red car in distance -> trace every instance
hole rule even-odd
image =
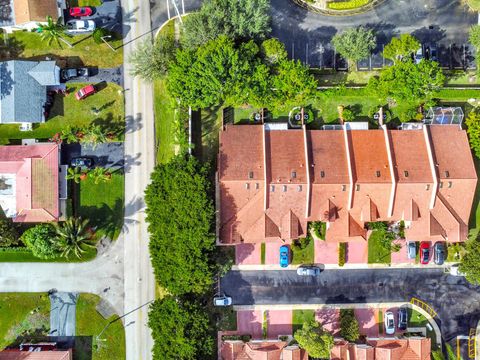
[[[94,86],[95,85],[88,85],[78,90],[75,94],[75,96],[77,100],[82,100],[89,96],[94,94],[95,92],[96,94],[96,90]]]
[[[70,8],[69,11],[70,16],[75,17],[84,17],[91,16],[93,12],[93,9],[90,7],[72,7],[74,8]]]
[[[424,265],[429,263],[430,257],[430,243],[425,241],[422,241],[420,245],[420,263]]]

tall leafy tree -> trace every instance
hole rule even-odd
[[[187,293],[201,293],[213,283],[213,265],[211,261],[211,256],[215,247],[215,238],[212,232],[214,217],[214,209],[208,194],[210,190],[210,186],[207,176],[207,168],[199,163],[195,158],[178,155],[168,163],[157,166],[151,176],[151,184],[147,187],[145,195],[146,209],[146,218],[150,235],[149,249],[157,282],[170,293],[176,295]]]
[[[474,25],[470,28],[469,35],[469,42],[475,47],[477,51],[480,50],[480,25]]]
[[[471,111],[467,117],[465,123],[467,127],[467,131],[469,139],[470,146],[475,153],[477,157],[480,157],[480,114],[475,111]]]
[[[465,274],[466,279],[471,283],[476,285],[480,284],[480,240],[475,237],[470,239],[466,243],[466,248],[467,252],[462,259],[459,267],[459,271]]]
[[[296,331],[294,336],[298,343],[300,347],[306,350],[311,357],[315,358],[330,359],[330,352],[334,344],[334,340],[332,334],[325,331],[320,324],[316,321],[312,320],[304,323],[302,329]]]
[[[204,309],[198,305],[190,301],[182,299],[178,299],[171,296],[167,296],[160,300],[156,300],[150,307],[148,324],[152,331],[152,336],[154,340],[153,353],[154,359],[163,360],[184,360],[205,359],[212,358],[213,350],[213,340],[208,316]]]
[[[383,52],[383,56],[396,62],[405,58],[408,58],[411,54],[416,52],[421,46],[420,42],[413,36],[409,34],[401,34],[400,37],[395,37],[391,39],[390,43],[386,45]]]
[[[338,53],[347,59],[351,68],[356,69],[356,62],[363,59],[367,58],[376,45],[376,39],[373,30],[360,27],[348,29],[339,34],[336,34],[332,39],[332,43]]]
[[[39,258],[44,259],[52,259],[56,258],[60,256],[60,252],[57,246],[55,241],[56,235],[54,227],[50,224],[40,224],[28,229],[22,234],[21,239],[24,244],[32,251],[33,255]]]
[[[354,342],[357,341],[360,335],[359,330],[359,326],[358,321],[355,316],[353,309],[340,309],[340,333],[341,337],[350,342]]]
[[[234,39],[245,40],[253,39],[258,40],[263,40],[270,31],[269,0],[205,0],[199,11],[193,13],[185,18],[183,26],[182,45],[186,48],[192,50],[222,35],[228,36]]]
[[[129,61],[132,65],[131,74],[150,82],[156,79],[163,77],[167,72],[170,62],[174,60],[175,56],[175,42],[172,34],[161,34],[154,42],[147,40],[139,44],[135,50],[130,56]]]
[[[0,217],[0,247],[7,247],[18,244],[19,240],[19,236],[17,232],[13,226],[12,220],[6,217],[2,214]],[[1,184],[1,178],[0,180],[0,186]]]
[[[397,101],[422,101],[433,97],[445,81],[445,77],[437,62],[424,60],[417,64],[415,64],[411,61],[400,62],[390,67],[383,69],[380,76],[371,78],[368,84],[367,89],[378,96],[383,99],[391,98]]]
[[[285,48],[284,44],[275,38],[271,38],[262,42],[261,47],[261,52],[265,59],[267,63],[271,64],[275,64],[279,62],[287,59],[287,52]]]
[[[88,219],[83,220],[80,218],[75,218],[71,217],[61,223],[54,223],[54,227],[56,235],[56,245],[61,254],[62,257],[69,258],[72,254],[78,258],[81,258],[86,251],[86,248],[95,248],[91,241],[91,235],[88,231]]]

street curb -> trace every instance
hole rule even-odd
[[[345,264],[343,267],[336,264],[312,264],[326,270],[332,269],[337,270],[368,269],[403,269],[407,268],[430,269],[449,269],[447,268],[457,262],[450,262],[443,265],[428,264],[426,265],[412,263],[392,264],[388,265],[382,264]],[[231,266],[231,270],[236,271],[250,271],[283,270],[295,270],[302,266],[301,264],[293,265],[283,268],[276,264],[264,265],[250,265],[246,264],[244,265],[240,264]]]

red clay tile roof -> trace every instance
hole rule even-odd
[[[245,343],[238,341],[226,341],[222,343],[221,352],[221,360],[282,360],[282,351],[288,343],[280,341],[252,341]]]
[[[57,4],[55,0],[14,0],[14,4],[15,22],[18,25],[33,21],[44,21],[48,15],[53,17],[55,19],[58,15]]]
[[[25,146],[0,146],[0,174],[12,173],[16,174],[16,202],[17,214],[12,221],[19,222],[44,222],[57,220],[59,216],[59,197],[58,170],[59,162],[58,145],[49,143]]]
[[[4,350],[0,352],[0,360],[72,360],[72,354],[71,350],[63,351],[48,351],[34,352],[11,350]]]

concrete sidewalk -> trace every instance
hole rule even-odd
[[[368,264],[354,263],[350,264],[346,263],[343,267],[336,264],[312,264],[323,269],[336,269],[340,270],[365,269],[382,269],[399,268],[436,269],[443,268],[447,273],[447,271],[451,265],[456,264],[456,261],[451,263],[444,263],[442,266],[432,263],[425,265],[419,263],[415,264],[408,263],[392,264]],[[302,265],[294,265],[290,264],[287,268],[283,268],[278,264],[268,264],[264,265],[252,264],[240,264],[238,265],[233,265],[232,270],[250,271],[267,270],[295,270]]]

